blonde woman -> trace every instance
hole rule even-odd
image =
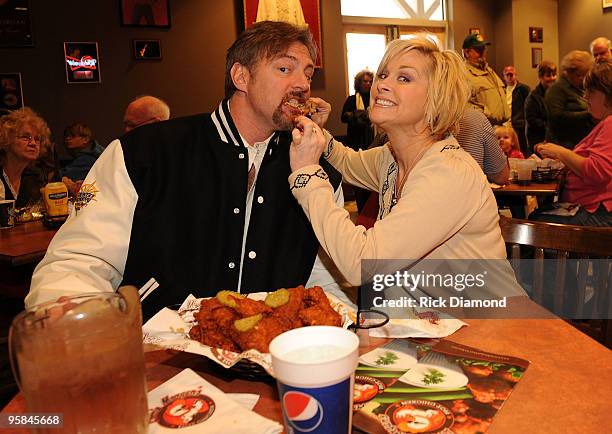
[[[453,51],[440,49],[425,33],[411,39],[394,41],[389,44],[375,76],[371,92],[371,121],[386,132],[389,140],[384,146],[364,151],[354,151],[333,140],[329,133],[305,118],[299,118],[290,153],[292,173],[288,180],[293,193],[305,212],[322,246],[351,284],[360,286],[362,260],[380,260],[405,259],[413,262],[423,258],[440,259],[505,259],[506,253],[498,222],[497,204],[484,174],[474,159],[460,147],[452,133],[467,107],[469,86],[461,58]],[[316,162],[325,149],[324,156],[343,176],[348,183],[380,193],[380,210],[376,224],[371,229],[353,225],[346,210],[335,205],[331,186],[323,169]]]
[[[39,189],[46,184],[52,167],[46,167],[42,160],[51,155],[50,131],[45,121],[28,107],[13,111],[0,118],[0,199],[16,200],[16,208],[34,204],[39,201],[41,196]],[[41,163],[37,166],[37,159]]]

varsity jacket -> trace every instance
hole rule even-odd
[[[57,291],[73,291],[74,286],[87,290],[113,290],[120,285],[130,284],[140,287],[152,277],[161,285],[143,301],[143,314],[146,319],[163,307],[182,302],[190,292],[199,297],[212,296],[222,289],[237,290],[242,269],[240,291],[248,293],[306,284],[311,276],[319,245],[310,224],[286,184],[291,171],[289,161],[290,132],[276,133],[269,143],[255,182],[248,227],[243,250],[248,164],[247,151],[232,119],[227,99],[211,114],[203,114],[140,127],[110,144],[85,180],[73,213],[52,242],[45,257],[35,271],[27,304],[54,297]],[[325,167],[336,191],[340,188],[341,176],[327,162]],[[61,271],[68,271],[69,275],[61,277]]]

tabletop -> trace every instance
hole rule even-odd
[[[526,196],[524,195],[547,196],[559,195],[561,184],[561,180],[551,182],[531,182],[526,185],[520,185],[517,183],[511,183],[497,188],[493,188],[493,192],[496,196],[501,195]]]
[[[51,240],[56,233],[56,229],[49,229],[44,226],[42,220],[18,224],[11,228],[0,230],[0,264],[14,266],[38,262],[44,255]]]
[[[449,340],[490,352],[527,359],[531,364],[524,376],[493,421],[488,433],[499,434],[523,432],[536,433],[567,432],[602,432],[603,427],[612,425],[612,414],[609,410],[612,394],[612,352],[560,319],[482,319],[465,321],[470,325],[452,335]],[[166,350],[146,353],[148,386],[150,390],[188,367],[192,369],[225,392],[259,393],[260,398],[254,410],[261,415],[281,422],[281,411],[274,382],[259,382],[240,379],[233,374],[201,356]],[[20,393],[4,408],[3,412],[23,412],[26,405]],[[362,353],[387,341],[383,339],[372,339],[370,348],[363,348]],[[22,430],[4,430],[5,434],[23,434]]]

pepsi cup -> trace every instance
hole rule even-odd
[[[353,332],[338,327],[322,326],[311,326],[291,330],[276,337],[270,344],[273,371],[277,381],[286,432],[290,434],[297,433],[326,433],[335,434],[350,433],[351,429],[354,375],[358,362],[358,353],[359,339]]]

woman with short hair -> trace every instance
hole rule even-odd
[[[539,155],[560,160],[569,169],[561,196],[561,201],[581,205],[575,216],[561,216],[536,213],[532,218],[543,221],[578,225],[612,227],[612,61],[598,61],[587,74],[584,80],[585,95],[589,110],[593,117],[599,121],[593,130],[572,150],[553,143],[538,144],[535,150]]]
[[[19,208],[34,204],[41,199],[40,188],[47,184],[50,174],[50,167],[45,170],[45,164],[36,166],[37,161],[51,155],[52,144],[50,138],[50,130],[44,120],[27,106],[14,111],[0,118],[0,200],[16,200],[15,206]]]
[[[549,141],[571,149],[591,131],[595,123],[588,111],[584,96],[583,80],[586,74],[594,63],[592,56],[587,51],[572,50],[561,61],[561,77],[548,90],[545,95],[545,103],[548,114],[545,139]]]
[[[530,93],[525,102],[526,132],[528,146],[530,154],[533,150],[535,145],[545,140],[546,126],[548,117],[544,99],[546,92],[557,80],[557,66],[552,61],[544,60],[538,65],[538,77],[539,83]]]
[[[290,153],[292,171],[289,181],[293,193],[307,215],[320,242],[347,280],[354,285],[362,284],[362,260],[373,260],[384,268],[386,260],[403,259],[412,263],[421,259],[505,259],[506,252],[498,222],[497,205],[487,179],[474,159],[461,148],[452,134],[467,106],[470,89],[462,59],[452,50],[441,50],[428,34],[419,34],[409,40],[395,40],[389,44],[376,74],[371,93],[370,120],[388,134],[388,141],[384,146],[364,151],[355,151],[344,146],[306,118],[299,118]],[[324,156],[343,176],[347,182],[379,193],[380,211],[375,225],[369,229],[354,225],[349,218],[348,212],[334,203],[331,186],[324,171],[317,163],[322,151]]]

